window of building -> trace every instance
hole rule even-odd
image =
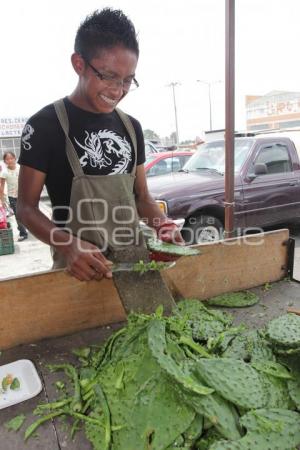
[[[290,121],[280,122],[278,124],[278,127],[282,129],[282,128],[286,128],[299,127],[300,125],[300,120],[294,120]]]
[[[252,125],[247,127],[248,130],[258,131],[268,129],[270,128],[270,124],[258,124],[256,125]]]

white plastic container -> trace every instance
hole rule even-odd
[[[42,383],[34,365],[30,360],[23,359],[4,365],[0,366],[0,409],[22,402],[39,394],[42,389]],[[20,384],[20,388],[12,391],[9,386],[6,391],[3,392],[1,384],[3,379],[9,374],[19,379]]]

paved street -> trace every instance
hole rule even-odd
[[[10,220],[13,227],[15,243],[15,253],[10,255],[4,255],[0,256],[0,280],[10,277],[15,277],[27,274],[48,270],[51,268],[52,262],[49,246],[41,242],[30,234],[28,239],[22,242],[17,242],[18,232],[14,217]],[[296,243],[294,271],[294,278],[295,278],[300,280],[300,225],[290,228],[291,237],[295,238]],[[51,210],[48,203],[42,201],[40,207],[49,218],[51,214]]]
[[[15,252],[14,254],[0,256],[0,279],[11,277],[15,277],[32,273],[48,270],[51,268],[52,260],[49,246],[41,242],[29,233],[29,236],[27,240],[17,243],[18,235],[17,225],[14,216],[9,219],[11,225],[13,229],[14,236]],[[44,213],[50,217],[52,211],[45,204],[41,204],[40,206]]]

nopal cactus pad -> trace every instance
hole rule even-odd
[[[296,412],[278,409],[263,409],[251,411],[241,418],[240,422],[247,430],[246,436],[239,440],[230,442],[225,440],[219,441],[212,445],[209,450],[290,450],[300,444],[300,414]]]
[[[282,347],[291,348],[295,348],[300,347],[300,316],[292,314],[285,314],[273,320],[267,325],[266,332],[266,337],[274,344],[278,345]]]
[[[197,369],[201,377],[207,385],[213,388],[219,395],[240,407],[247,409],[251,409],[262,408],[268,404],[268,393],[264,385],[261,375],[253,368],[248,364],[242,361],[228,358],[203,359],[197,361]]]
[[[205,302],[209,304],[209,305],[227,307],[237,308],[251,306],[259,302],[259,297],[255,293],[248,291],[241,291],[237,292],[226,293],[206,300]]]

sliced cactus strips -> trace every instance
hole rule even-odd
[[[230,314],[217,310],[209,309],[204,306],[203,303],[196,299],[186,299],[179,302],[175,310],[175,314],[183,317],[188,323],[192,332],[193,338],[197,341],[204,341],[212,337],[216,337],[218,335],[232,324],[233,318]]]
[[[255,293],[248,291],[239,291],[241,292],[226,293],[206,300],[204,301],[210,305],[226,307],[237,308],[251,306],[259,302],[259,297]]]
[[[285,314],[273,320],[267,325],[266,330],[266,336],[272,343],[282,347],[294,349],[300,346],[300,316],[293,314]]]
[[[247,409],[252,409],[261,408],[267,405],[269,395],[263,381],[263,376],[248,364],[242,361],[227,358],[203,359],[197,361],[196,366],[201,378],[209,386],[214,389],[219,395],[240,407]]]
[[[148,333],[148,345],[153,356],[159,365],[171,378],[188,391],[203,395],[207,395],[215,391],[213,389],[203,385],[194,377],[190,373],[186,373],[181,366],[177,364],[170,354],[167,353],[167,346],[165,332],[165,323],[159,320],[154,320],[149,324]]]
[[[241,439],[237,441],[227,441],[223,440],[215,443],[208,450],[291,450],[300,444],[300,414],[296,412],[278,409],[262,409],[252,411],[243,416],[240,421],[241,425],[247,429],[246,435]]]

